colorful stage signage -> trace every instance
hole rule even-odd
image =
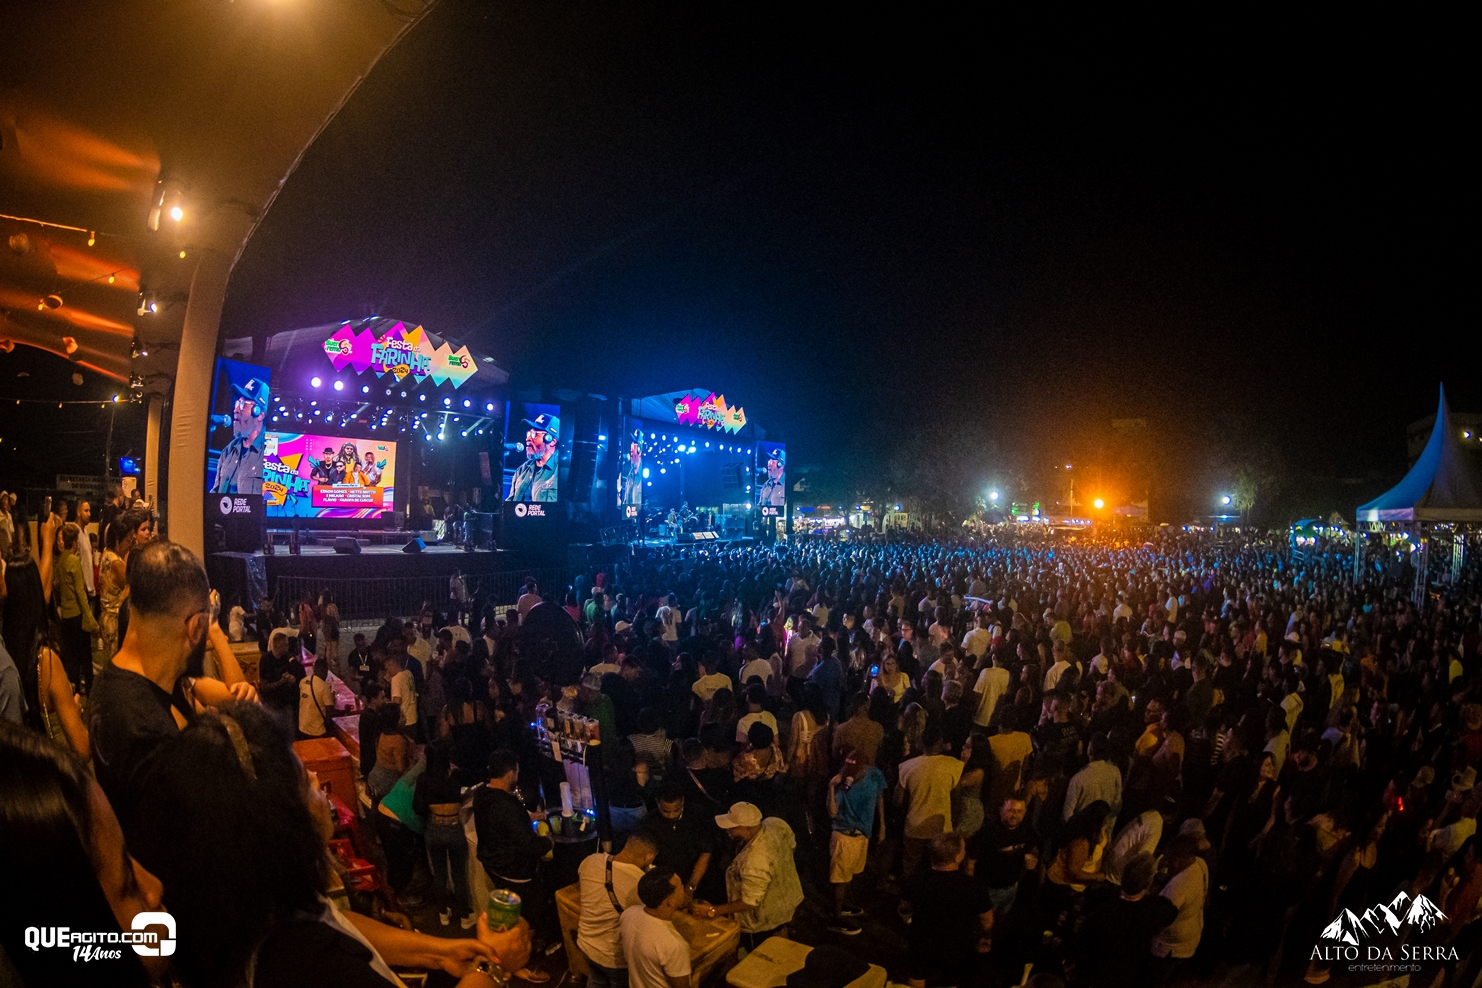
[[[465,346],[453,351],[445,341],[436,347],[423,327],[408,329],[403,322],[394,323],[378,340],[367,328],[356,332],[347,321],[321,345],[337,372],[351,366],[360,375],[371,369],[379,378],[391,373],[398,382],[411,375],[417,384],[429,376],[436,386],[448,381],[458,388],[477,373],[476,361]]]
[[[705,399],[699,400],[690,395],[675,401],[675,413],[679,424],[696,425],[711,429],[720,429],[728,433],[737,433],[746,423],[744,408],[727,406],[723,395],[718,396],[712,392]]]

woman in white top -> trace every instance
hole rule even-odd
[[[872,682],[872,688],[882,688],[891,694],[894,702],[899,703],[910,684],[910,679],[899,669],[894,653],[886,651],[881,658],[877,673]]]

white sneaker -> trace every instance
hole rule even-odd
[[[450,925],[451,917],[451,908],[440,910],[439,917],[440,925],[445,926]]]
[[[462,929],[467,930],[476,926],[478,913],[470,913],[460,919],[460,925]]]

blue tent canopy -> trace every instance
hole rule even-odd
[[[1464,451],[1458,430],[1453,426],[1442,386],[1433,431],[1420,457],[1400,483],[1378,498],[1357,508],[1357,522],[1482,522],[1482,477],[1473,456]]]

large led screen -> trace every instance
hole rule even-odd
[[[560,421],[559,406],[521,402],[510,402],[506,416],[505,453],[503,460],[503,499],[507,501],[532,502],[554,502],[558,500]]]
[[[764,442],[756,445],[756,476],[755,483],[756,503],[763,507],[785,507],[787,495],[785,471],[786,459],[786,447],[784,443]]]
[[[645,435],[642,421],[628,420],[627,435],[617,447],[623,457],[619,466],[617,489],[617,503],[619,507],[638,508],[643,504],[643,447]],[[637,516],[635,511],[628,516]]]
[[[207,444],[207,492],[214,494],[257,494],[262,487],[265,435],[264,424],[270,401],[270,372],[268,368],[222,358],[216,360],[212,409]]]
[[[264,451],[263,490],[268,517],[333,518],[366,519],[379,517],[394,508],[396,442],[355,440],[340,436],[267,432]]]

